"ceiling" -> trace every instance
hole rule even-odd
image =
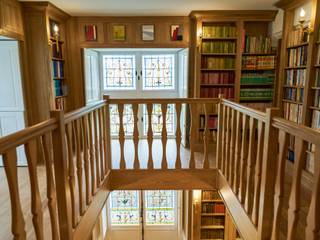
[[[123,16],[186,16],[193,10],[259,10],[274,9],[273,5],[277,0],[48,0],[52,3],[66,12],[73,16],[103,16],[107,15],[116,16],[122,15]],[[22,0],[25,1],[44,1],[42,0]]]

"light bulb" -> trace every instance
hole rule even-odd
[[[58,34],[59,30],[59,28],[57,24],[56,23],[53,27],[53,30],[55,34]]]
[[[304,9],[302,8],[301,7],[300,14],[299,15],[302,20],[304,18],[306,13]]]
[[[193,190],[193,199],[194,203],[199,203],[201,198],[201,190]]]

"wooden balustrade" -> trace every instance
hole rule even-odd
[[[200,142],[202,149],[203,156],[202,163],[202,168],[209,168],[209,160],[210,150],[209,145],[212,140],[209,125],[210,114],[213,114],[213,109],[216,109],[219,99],[198,99],[179,98],[175,99],[111,99],[108,101],[110,105],[116,105],[118,110],[117,116],[119,119],[119,130],[118,135],[114,137],[119,141],[120,151],[120,170],[129,169],[125,155],[125,141],[132,138],[134,151],[133,155],[134,160],[133,169],[140,169],[142,168],[138,154],[138,149],[139,143],[144,137],[147,139],[148,153],[147,169],[154,169],[155,162],[152,149],[154,141],[157,138],[161,140],[162,153],[160,169],[168,169],[168,162],[175,162],[174,169],[179,169],[186,165],[181,162],[186,159],[182,159],[181,155],[182,130],[181,125],[182,114],[189,114],[190,118],[190,129],[186,130],[189,132],[190,158],[188,168],[192,169],[196,168],[196,144]],[[133,120],[133,133],[130,135],[125,132],[124,116],[125,106],[130,106],[132,110],[129,114]],[[176,154],[176,158],[172,160],[171,156],[168,157],[167,147],[169,138],[175,138]],[[146,118],[145,120],[148,125],[146,133],[139,132],[138,123],[139,119],[138,112],[143,113]],[[167,126],[167,121],[170,114],[174,114],[176,119],[174,132],[169,137]],[[155,117],[158,119],[161,125],[161,132],[156,135],[152,122]],[[202,113],[205,117],[203,132],[198,133],[200,113]],[[183,104],[190,110],[183,113]],[[159,107],[159,113],[155,113],[157,104]],[[174,107],[171,113],[168,112],[170,107]],[[200,135],[200,141],[197,139],[197,135]]]
[[[145,140],[148,147],[146,169],[153,170],[157,165],[154,161],[152,147],[157,137],[162,147],[160,167],[161,171],[155,171],[158,175],[162,171],[169,173],[173,167],[177,170],[194,172],[198,170],[208,173],[213,166],[219,170],[221,194],[235,220],[241,234],[247,239],[280,239],[280,224],[283,212],[287,211],[288,228],[286,239],[294,239],[297,232],[297,225],[301,219],[301,206],[302,178],[307,145],[313,144],[315,164],[311,190],[311,197],[306,220],[305,239],[318,240],[320,228],[320,133],[309,128],[278,118],[279,111],[275,109],[268,109],[266,113],[256,111],[224,99],[111,99],[106,95],[102,101],[66,114],[60,111],[53,111],[49,120],[0,139],[0,152],[2,156],[9,189],[12,217],[12,234],[15,239],[26,239],[25,218],[20,198],[17,159],[17,148],[24,145],[30,182],[31,213],[34,231],[36,239],[45,239],[43,212],[42,204],[44,200],[48,202],[52,239],[88,239],[96,218],[104,205],[110,189],[108,179],[112,173],[120,173],[124,170],[126,174],[141,174],[143,166],[138,154],[140,141]],[[120,171],[113,165],[111,150],[111,138],[110,105],[117,105],[119,121],[119,132],[116,140],[119,141]],[[295,138],[293,171],[291,176],[290,195],[289,199],[285,198],[286,170],[288,165],[287,156],[290,135]],[[211,114],[219,115],[215,161],[212,157],[211,139],[213,134],[209,126]],[[38,179],[38,162],[44,162],[46,177],[46,200],[41,198]],[[183,132],[189,132],[190,160],[180,154]],[[133,144],[133,170],[128,166],[125,154],[125,142],[129,137]],[[127,128],[124,120],[128,105],[132,106],[132,136],[126,136]],[[161,127],[157,136],[152,123],[157,105],[159,108],[157,117]],[[167,154],[169,138],[175,138],[176,155]],[[175,115],[175,127],[170,133],[167,125],[170,113]],[[185,131],[180,122],[188,114],[190,128]],[[148,124],[144,137],[138,125],[145,120]],[[199,119],[201,113],[204,118],[204,128],[199,132]],[[201,157],[197,157],[199,151],[195,145],[200,142],[202,144]],[[287,199],[290,209],[284,209]],[[141,111],[146,119],[140,119]]]

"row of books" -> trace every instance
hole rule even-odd
[[[274,69],[275,67],[275,56],[243,56],[242,59],[242,68],[247,69]]]
[[[235,66],[235,59],[231,57],[202,57],[202,62],[201,60],[202,68],[207,69],[233,69]]]
[[[66,108],[66,100],[63,96],[62,98],[56,98],[55,101],[55,106],[57,110],[65,110]]]
[[[288,38],[288,44],[289,48],[291,46],[298,45],[302,43],[304,43],[309,41],[309,36],[308,32],[304,29],[300,27],[290,32]]]
[[[201,75],[201,83],[204,84],[233,84],[234,82],[235,75],[234,72],[209,72],[211,73],[206,72],[202,72]]]
[[[284,118],[290,121],[291,121],[298,123],[302,123],[302,105],[293,103],[284,102],[283,104]]]
[[[214,229],[202,229],[201,232],[201,239],[224,239],[224,230],[222,229],[218,230]]]
[[[305,86],[306,76],[306,69],[290,69],[286,71],[286,74],[285,85],[296,86]]]
[[[312,120],[312,126],[311,124],[312,128],[313,128],[320,131],[320,111],[316,110],[313,111]]]
[[[251,99],[258,99],[256,100],[263,99],[268,99],[272,100],[273,96],[273,89],[267,88],[242,88],[240,91],[240,100]]]
[[[218,191],[210,190],[211,191],[203,190],[202,193],[202,200],[212,200],[221,199],[219,194]]]
[[[209,116],[208,121],[207,127],[210,129],[217,129],[217,126],[218,120],[217,116]],[[200,123],[199,125],[200,129],[204,129],[206,124],[206,116],[204,115],[200,115]],[[211,198],[204,198],[203,196],[203,199],[213,199]]]
[[[58,58],[62,59],[63,55],[62,57],[62,48],[61,44],[54,42],[52,45],[51,50],[52,48],[52,57],[54,58]]]
[[[246,106],[250,108],[251,108],[265,112],[265,111],[267,108],[271,108],[272,106],[272,102],[244,102],[246,103],[241,103],[241,104]]]
[[[301,103],[303,102],[304,93],[304,89],[300,88],[285,88],[284,91],[284,99]]]
[[[305,165],[305,169],[309,172],[313,174],[314,174],[314,163],[315,159],[314,156],[314,152],[307,152],[307,155]],[[312,145],[314,145],[313,143]]]
[[[243,38],[243,40],[242,51],[246,53],[271,53],[272,51],[271,39],[270,37],[266,37],[260,36],[259,37],[253,36],[249,36],[244,33]]]
[[[224,226],[225,222],[225,221],[224,217],[214,217],[202,216],[201,221],[201,225],[204,226],[214,225],[217,226]]]
[[[64,95],[63,88],[63,86],[62,81],[58,80],[54,80],[54,87],[55,95],[56,97]]]
[[[53,78],[63,78],[64,76],[64,63],[62,61],[58,61],[54,60],[52,62],[52,70]]]
[[[315,93],[314,106],[320,108],[320,90],[315,90]]]
[[[315,87],[320,87],[320,69],[317,69],[316,72],[315,83]]]
[[[270,75],[263,74],[257,73],[243,73],[241,76],[241,84],[272,84],[274,81],[274,76]]]
[[[218,87],[207,88],[209,87],[202,87],[200,90],[200,97],[203,98],[218,98],[220,93],[224,95],[224,98],[230,99],[234,98],[234,88],[232,87],[216,88]]]
[[[319,65],[320,63],[320,45],[318,45],[317,50],[316,63],[315,64]]]
[[[236,37],[236,27],[234,26],[227,26],[229,25],[224,26],[220,25],[215,25],[217,26],[203,26],[202,31],[202,37],[205,38],[221,38]]]
[[[306,66],[307,62],[308,48],[308,46],[301,46],[301,47],[290,49],[288,51],[288,67]]]
[[[223,203],[202,203],[202,213],[225,213],[225,207]]]
[[[226,42],[218,41],[212,41],[210,42],[203,42],[202,45],[202,53],[235,53],[236,51],[236,46],[235,42],[225,41]]]

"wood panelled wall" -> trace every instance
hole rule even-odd
[[[69,71],[69,79],[72,79],[69,83],[69,97],[68,101],[70,104],[69,109],[79,108],[85,104],[84,85],[83,62],[82,49],[85,48],[165,48],[184,48],[189,47],[189,30],[189,17],[72,17],[67,22],[66,31],[67,37],[67,43],[68,47],[67,52],[69,61],[68,65]],[[142,24],[153,24],[155,31],[155,41],[142,41]],[[125,25],[126,33],[126,39],[123,41],[114,41],[112,35],[112,29],[114,25]],[[183,41],[172,41],[170,38],[170,27],[175,24],[183,25]],[[97,41],[85,41],[85,31],[84,29],[86,25],[97,25]]]
[[[16,0],[0,0],[0,35],[15,39],[22,40],[23,40],[23,27],[20,3]]]

